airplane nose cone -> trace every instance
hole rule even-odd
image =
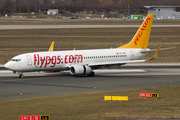
[[[8,62],[3,66],[7,69],[11,69],[11,64]]]

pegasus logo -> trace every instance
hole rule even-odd
[[[138,35],[137,33],[136,37],[134,41],[135,45],[137,45],[137,43],[140,39],[143,34],[143,33],[146,29],[148,24],[151,19],[148,15],[148,18],[147,18],[142,26],[138,32]]]

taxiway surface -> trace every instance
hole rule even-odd
[[[141,25],[133,25],[135,24],[129,25],[130,24],[123,25],[119,25],[120,24],[116,25],[0,25],[0,30],[4,30],[19,29],[58,29],[73,28],[127,28],[138,27]],[[152,25],[152,27],[180,27],[179,23],[178,25],[174,24],[175,25]]]
[[[72,76],[68,73],[32,73],[26,73],[24,74],[25,78],[21,79],[22,78],[18,78],[18,74],[6,73],[1,73],[0,76],[0,101],[19,99],[26,98],[57,95],[68,94],[80,93],[93,92],[101,91],[118,90],[124,89],[145,88],[152,87],[167,86],[180,85],[180,69],[178,68],[166,68],[160,69],[146,68],[142,68],[147,72],[131,73],[112,73],[106,74],[99,72],[96,73],[96,76],[92,77],[76,77]],[[23,95],[20,95],[21,91]],[[94,88],[96,85],[96,89]]]

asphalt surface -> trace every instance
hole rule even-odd
[[[73,28],[127,28],[138,27],[141,25],[121,25],[117,24],[119,25],[0,25],[0,30],[4,30],[19,29],[58,29]],[[172,25],[152,25],[152,27],[180,27],[180,25],[175,25],[176,24]]]
[[[147,72],[120,73],[109,73],[109,74],[101,72],[96,73],[95,77],[91,77],[79,76],[80,77],[71,76],[68,72],[60,73],[24,73],[25,78],[21,79],[22,78],[18,78],[18,74],[8,73],[0,73],[0,101],[11,100],[26,98],[37,97],[57,95],[67,94],[82,93],[102,91],[117,90],[125,89],[146,88],[152,87],[167,86],[180,85],[180,69],[178,68],[165,68],[165,66],[162,70],[162,68],[151,69],[153,68],[147,68],[143,69]],[[21,91],[23,95],[20,95]],[[136,65],[132,65],[130,66],[134,66]],[[96,89],[94,88],[96,85]],[[131,70],[133,69],[128,69]]]
[[[158,69],[163,68],[161,69],[166,68],[164,69],[171,68],[179,68],[180,70],[180,64],[176,64],[178,63],[174,64],[173,63],[171,64],[127,64],[120,67],[122,69],[142,69],[143,67],[143,69],[147,68],[151,69],[149,68],[154,69]],[[8,69],[4,68],[4,65],[0,65],[0,70],[6,70]],[[119,67],[112,67],[115,69],[119,69]]]

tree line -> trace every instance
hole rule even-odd
[[[154,6],[152,5],[161,6],[176,6],[180,5],[180,0],[0,0],[0,12],[1,14],[6,13],[28,13],[33,12],[38,13],[39,11],[39,9],[57,9],[65,11],[74,12],[76,12],[84,10],[100,10],[98,11],[104,10],[108,11],[117,10],[125,10],[129,13],[135,9],[146,9],[142,6]]]

